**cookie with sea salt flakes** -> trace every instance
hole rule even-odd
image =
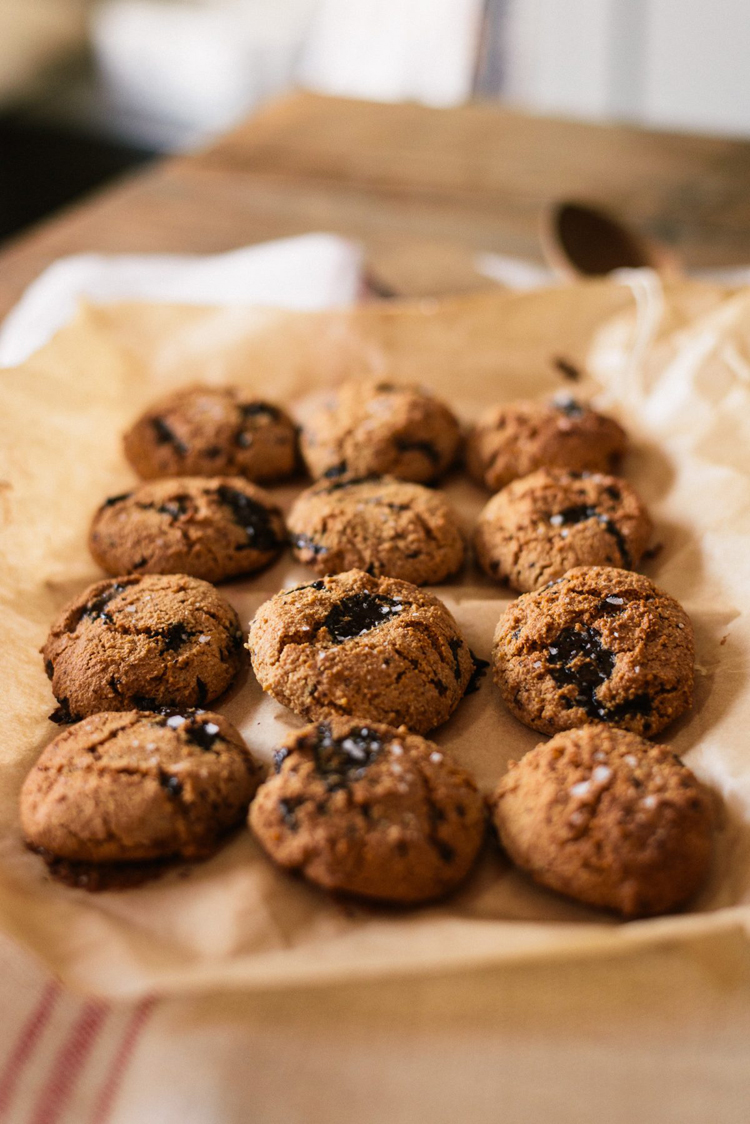
[[[466,691],[474,669],[474,660],[450,612],[438,598],[407,582],[388,578],[377,578],[356,569],[278,593],[259,608],[250,626],[248,643],[253,669],[263,690],[301,716],[314,720],[352,714],[362,719],[406,726],[421,734],[447,721]]]
[[[353,718],[334,718],[292,733],[276,756],[277,772],[260,788],[250,811],[249,823],[259,842],[272,859],[285,869],[296,871],[323,888],[390,902],[415,903],[442,897],[466,878],[478,854],[485,833],[485,815],[481,796],[469,775],[432,743],[406,730]]]
[[[692,705],[695,657],[693,631],[689,617],[678,603],[644,576],[609,567],[578,567],[538,591],[524,594],[511,604],[501,618],[495,634],[492,658],[494,677],[509,710],[525,724],[545,734],[603,721],[646,737],[655,735]]]
[[[335,573],[357,568],[373,574],[399,578],[419,585],[440,582],[460,568],[465,554],[464,540],[455,511],[441,493],[417,484],[389,477],[365,476],[318,482],[298,497],[289,513],[288,522],[292,547],[296,557],[320,574]]]
[[[241,665],[243,656],[243,637],[236,612],[215,588],[206,582],[183,575],[150,575],[115,578],[93,584],[64,608],[53,625],[42,652],[54,695],[60,704],[52,719],[64,723],[101,711],[147,710],[162,707],[201,706],[219,696],[230,685]]]
[[[500,840],[512,861],[542,885],[587,904],[614,910],[627,917],[646,916],[667,912],[685,903],[700,887],[706,877],[712,850],[712,824],[710,796],[691,771],[665,746],[650,743],[631,733],[598,724],[561,733],[511,764],[490,801],[492,816]]]
[[[95,513],[90,530],[89,547],[95,560],[111,574],[144,573],[183,573],[214,583],[261,569],[276,558],[287,542],[283,514],[269,494],[241,477],[177,477],[143,484],[131,492],[108,498]]]
[[[577,473],[545,468],[511,483],[490,499],[479,516],[474,541],[478,562],[490,576],[522,592],[538,589],[576,566],[591,565],[610,565],[632,570],[640,561],[652,532],[652,520],[635,490],[622,479],[597,473]]]
[[[584,471],[610,473],[614,471],[626,449],[627,439],[624,430],[614,419],[599,413],[566,395],[559,395],[548,401],[521,401],[493,407],[483,413],[468,435],[466,450],[466,463],[472,478],[495,493],[514,480],[544,467],[560,468],[578,472]]]
[[[443,474],[456,458],[460,437],[458,421],[445,404],[420,387],[395,384],[377,379],[362,379],[345,382],[338,390],[336,400],[311,416],[304,424],[301,437],[301,451],[310,474],[315,478],[325,477],[334,479],[347,474],[360,477],[370,474],[389,475],[419,483],[429,483]]]
[[[282,479],[294,473],[297,462],[297,429],[290,417],[277,405],[261,399],[250,390],[234,386],[196,386],[183,388],[154,403],[135,422],[124,436],[124,450],[129,463],[143,480],[169,476],[199,476],[238,475],[260,482]]]
[[[263,775],[237,730],[219,714],[191,711],[163,714],[130,711],[97,713],[59,734],[44,750],[25,781],[20,798],[21,825],[28,845],[44,854],[50,863],[119,864],[163,858],[198,858],[213,851],[220,837],[241,821]],[[92,883],[92,873],[76,869],[79,882]]]

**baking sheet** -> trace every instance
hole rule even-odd
[[[488,293],[441,301],[389,303],[346,312],[306,313],[130,304],[81,310],[77,319],[23,367],[3,374],[0,432],[3,567],[0,580],[4,629],[0,655],[5,719],[0,728],[0,924],[72,986],[104,996],[138,996],[155,991],[183,993],[229,986],[262,989],[572,955],[601,955],[654,942],[698,940],[710,932],[734,941],[750,923],[750,791],[747,611],[750,575],[746,557],[750,519],[750,292],[634,275],[627,283],[596,282],[524,294]],[[652,509],[661,550],[643,571],[684,603],[695,624],[699,667],[695,707],[662,736],[722,798],[712,877],[687,914],[625,924],[536,888],[489,846],[472,879],[444,904],[408,911],[335,900],[272,867],[245,830],[213,858],[136,889],[92,895],[57,884],[21,842],[16,801],[24,775],[57,729],[47,720],[54,703],[38,652],[53,616],[68,599],[101,575],[85,549],[89,517],[103,497],[128,489],[134,479],[121,454],[120,435],[132,417],[157,393],[191,381],[237,381],[303,412],[327,387],[358,373],[422,382],[447,397],[466,421],[491,402],[563,389],[595,399],[627,425],[634,442],[623,469]],[[434,736],[490,789],[507,765],[541,739],[507,715],[489,676]],[[472,567],[436,591],[450,607],[476,653],[487,658],[493,629],[510,596]],[[261,693],[249,668],[217,707],[240,727],[253,751],[266,760],[287,730],[302,723]],[[257,606],[273,592],[310,574],[287,557],[259,576],[221,586],[246,626]],[[455,472],[444,485],[469,529],[487,495]],[[285,507],[305,483],[274,490]]]

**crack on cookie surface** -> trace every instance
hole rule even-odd
[[[171,445],[177,454],[181,456],[187,455],[188,447],[174,432],[165,420],[161,416],[150,419],[151,425],[153,430],[158,444],[165,445]]]

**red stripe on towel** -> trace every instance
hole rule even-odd
[[[99,1093],[90,1120],[90,1124],[106,1124],[138,1040],[157,1000],[152,997],[141,1002],[132,1013],[110,1067]]]
[[[48,1076],[42,1088],[29,1120],[29,1124],[56,1124],[61,1119],[74,1092],[77,1081],[86,1063],[109,1011],[109,1005],[99,1002],[86,1002],[82,1008],[66,1039],[56,1053]]]
[[[5,1118],[14,1096],[24,1069],[31,1059],[49,1020],[55,1005],[62,992],[61,987],[53,981],[46,985],[38,1002],[21,1029],[11,1052],[0,1075],[0,1120]]]

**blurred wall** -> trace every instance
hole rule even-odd
[[[746,0],[504,0],[506,14],[503,50],[507,57],[505,97],[543,112],[598,118],[621,118],[661,127],[750,135],[750,3]]]

